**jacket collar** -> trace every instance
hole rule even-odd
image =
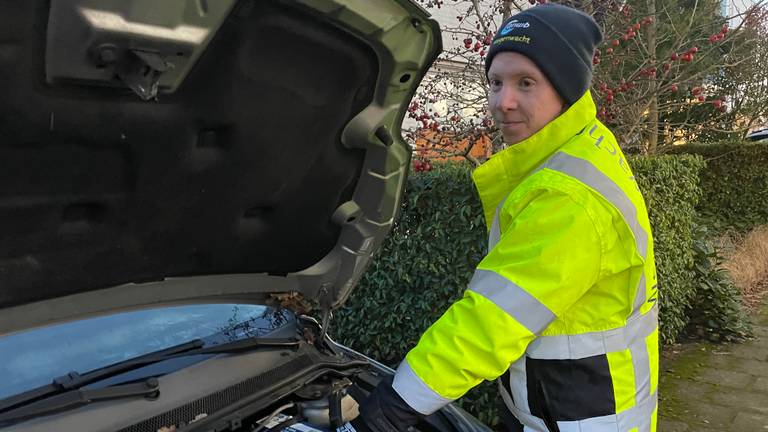
[[[513,188],[534,169],[540,165],[561,147],[571,138],[579,133],[595,119],[596,109],[589,90],[561,115],[528,138],[494,155],[473,172],[473,179],[482,202],[487,226],[490,227],[497,207]]]

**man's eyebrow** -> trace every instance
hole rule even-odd
[[[491,79],[516,78],[521,78],[525,77],[530,78],[536,80],[540,79],[538,75],[532,72],[528,71],[521,71],[516,73],[508,74],[503,74],[495,73],[489,73],[487,78]]]

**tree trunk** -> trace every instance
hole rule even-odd
[[[659,133],[658,87],[658,81],[655,74],[650,81],[650,91],[649,93],[651,98],[649,106],[648,120],[649,124],[647,142],[647,154],[654,154],[657,152]],[[655,0],[647,0],[648,16],[653,17],[653,22],[647,27],[647,37],[648,51],[650,55],[650,64],[655,68],[657,63],[656,58],[656,33],[657,25]]]
[[[505,0],[503,1],[502,12],[502,22],[504,21],[512,15],[512,0]]]

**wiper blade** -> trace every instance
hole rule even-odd
[[[0,413],[17,406],[27,404],[34,401],[81,387],[124,372],[153,363],[173,355],[197,349],[203,346],[204,342],[198,338],[191,341],[137,357],[86,373],[82,375],[77,372],[71,372],[66,375],[53,379],[52,383],[0,400]]]
[[[228,353],[236,353],[262,347],[295,347],[301,344],[299,340],[292,338],[260,338],[254,337],[205,347],[205,340],[197,339],[172,347],[130,359],[86,373],[71,372],[64,376],[56,378],[50,384],[15,395],[0,401],[0,415],[11,412],[22,406],[30,406],[38,401],[43,402],[56,395],[64,394],[69,391],[148,365],[183,356]]]
[[[184,355],[209,354],[234,353],[251,350],[255,348],[264,347],[299,347],[300,341],[294,338],[248,338],[197,349],[184,353]]]
[[[0,425],[16,422],[36,416],[58,412],[83,406],[97,401],[139,396],[144,396],[150,399],[156,399],[159,395],[159,383],[157,378],[150,378],[142,382],[95,389],[77,389],[64,392],[11,410],[0,415]]]

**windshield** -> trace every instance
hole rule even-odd
[[[248,337],[260,337],[293,321],[293,315],[287,310],[279,310],[259,305],[211,304],[161,308],[129,312],[65,323],[0,337],[0,377],[0,399],[43,385],[50,384],[52,379],[74,371],[82,373],[199,338],[205,338],[207,343],[221,343]]]

